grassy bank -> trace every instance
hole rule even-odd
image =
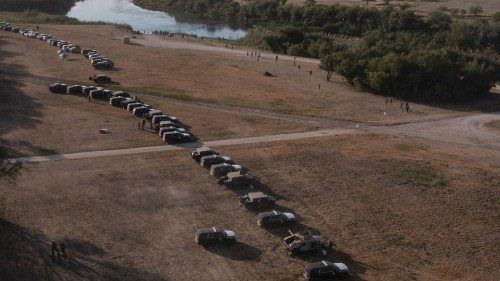
[[[131,26],[127,24],[117,24],[108,22],[98,21],[79,21],[78,19],[69,17],[64,15],[57,15],[44,13],[36,11],[29,10],[22,12],[0,12],[0,21],[8,22],[14,25],[19,24],[70,24],[77,25],[75,24],[96,25],[112,25],[124,29],[128,30],[132,30]]]
[[[77,0],[0,0],[0,11],[21,12],[27,10],[35,10],[47,13],[63,15],[67,13],[74,5]]]

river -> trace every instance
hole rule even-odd
[[[103,21],[115,23],[122,23],[129,24],[134,30],[149,34],[156,30],[159,31],[180,32],[199,36],[230,39],[238,39],[246,35],[245,30],[232,28],[226,25],[218,25],[198,23],[178,22],[175,17],[163,12],[146,10],[133,4],[131,0],[83,0],[76,3],[66,15],[70,17],[76,18],[82,21]]]

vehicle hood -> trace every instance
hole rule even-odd
[[[339,268],[339,272],[349,272],[348,267],[343,263],[335,263],[333,264]]]
[[[284,216],[289,220],[295,220],[296,218],[294,214],[290,213],[283,213]]]
[[[230,230],[224,230],[224,233],[225,231],[227,237],[230,238],[236,238],[236,236],[235,232],[234,232]]]

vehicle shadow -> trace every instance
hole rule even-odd
[[[66,238],[56,241],[56,243],[64,242],[66,246],[67,258],[59,260],[56,255],[52,260],[50,249],[50,239],[40,232],[31,229],[27,229],[0,218],[0,261],[0,275],[3,280],[67,280],[71,279],[86,280],[100,280],[105,276],[112,278],[108,280],[167,280],[156,274],[112,261],[106,250],[90,242]]]
[[[213,244],[204,246],[205,249],[213,253],[226,258],[237,261],[260,261],[261,257],[262,251],[254,247],[238,241],[230,244]]]

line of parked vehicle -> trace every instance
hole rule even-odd
[[[0,29],[7,32],[11,32],[18,33],[26,37],[33,39],[37,39],[45,42],[60,49],[59,51],[61,59],[64,59],[66,56],[66,52],[85,55],[84,56],[91,61],[91,66],[97,69],[108,69],[113,67],[112,61],[102,54],[92,49],[83,49],[78,45],[65,40],[57,39],[54,35],[40,33],[31,29],[26,28],[14,27],[8,23],[4,22],[0,22]]]
[[[136,98],[131,98],[129,94],[122,91],[118,91],[113,93],[111,98],[109,100],[110,105],[126,109],[136,116],[144,118],[144,123],[148,120],[151,129],[156,131],[163,141],[170,144],[177,143],[184,143],[193,141],[193,139],[189,132],[184,128],[178,118],[170,115],[160,110],[152,108],[151,106],[143,103]]]
[[[245,187],[255,190],[260,183],[260,179],[250,174],[241,165],[237,165],[230,157],[224,156],[220,156],[218,152],[209,147],[202,147],[190,153],[191,157],[202,166],[210,170],[210,174],[218,179],[218,185],[230,188],[240,188]],[[264,228],[277,227],[287,227],[294,226],[297,221],[295,214],[288,212],[282,212],[273,209],[276,203],[275,198],[261,191],[253,191],[239,197],[239,202],[249,209],[256,211],[264,211],[257,214],[257,225]],[[348,267],[343,263],[334,263],[327,261],[321,261],[307,265],[304,275],[308,280],[322,280],[335,278],[344,279],[348,277],[349,273]],[[306,252],[323,250],[324,244],[319,236],[313,235],[308,231],[301,233],[294,233],[288,229],[290,235],[285,237],[283,241],[287,248],[295,255]],[[228,242],[232,243],[236,241],[236,233],[231,230],[220,227],[211,227],[196,230],[195,239],[196,243],[204,245],[212,243]]]
[[[54,83],[48,87],[51,93],[84,95],[91,99],[109,100],[111,106],[120,107],[149,122],[150,128],[156,131],[165,142],[173,143],[192,141],[191,135],[181,125],[178,119],[143,103],[138,99],[123,91],[112,91],[103,87],[74,85],[70,86],[60,83]],[[250,174],[242,166],[235,163],[230,157],[220,156],[218,152],[208,147],[202,147],[191,153],[191,157],[202,166],[210,170],[210,174],[217,178],[220,186],[231,188],[249,187],[253,189],[260,184],[260,179]],[[97,68],[104,67],[111,67],[110,61],[104,56],[90,49],[81,50],[79,46],[56,38],[51,35],[40,34],[32,30],[13,27],[4,22],[0,22],[0,28],[4,31],[18,32],[29,38],[38,39],[73,53],[80,53],[90,60],[93,67]],[[349,273],[348,267],[343,263],[333,263],[325,260],[306,265],[304,276],[309,280],[322,280],[335,278],[344,279],[348,277]],[[303,252],[316,251],[322,249],[324,244],[319,237],[308,232],[302,233],[294,233],[288,229],[290,235],[283,239],[284,243],[291,252],[296,255]],[[274,210],[268,210],[257,214],[257,225],[261,227],[272,227],[293,226],[297,222],[296,217],[293,213]],[[234,231],[218,227],[197,229],[195,240],[197,244],[206,244],[216,242],[236,242],[236,235]],[[239,202],[249,209],[254,210],[272,209],[276,203],[275,198],[260,191],[252,191],[239,198]],[[88,78],[99,84],[108,83],[112,80],[104,75],[95,75]]]
[[[49,92],[56,94],[65,94],[84,95],[89,99],[104,100],[108,99],[111,106],[123,108],[127,110],[137,117],[143,118],[144,123],[148,122],[151,129],[157,132],[164,142],[171,144],[176,143],[182,143],[194,141],[188,131],[184,128],[178,118],[170,115],[160,110],[155,109],[150,105],[144,103],[137,98],[132,96],[128,93],[123,91],[112,91],[103,87],[95,86],[68,85],[61,83],[49,84]],[[96,75],[88,78],[99,84],[111,82],[111,79],[105,75]]]

